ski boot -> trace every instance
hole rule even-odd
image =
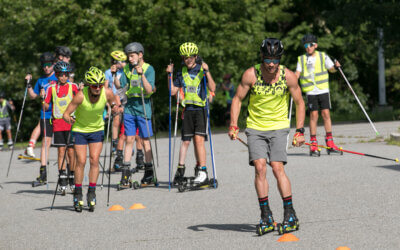
[[[335,144],[333,140],[333,137],[331,136],[326,136],[325,140],[326,142],[327,147],[329,147],[329,149],[327,149],[327,154],[330,155],[330,153],[341,153],[339,154],[343,155],[343,150],[342,152],[340,147],[339,149]]]
[[[75,185],[74,174],[70,173],[68,177],[68,181],[70,188],[71,192],[73,193],[75,189]]]
[[[138,150],[136,154],[136,165],[137,163],[136,169],[139,170],[143,170],[145,167],[144,158],[144,154],[142,150]]]
[[[316,140],[311,140],[310,142],[311,146],[310,147],[310,151],[309,155],[312,156],[316,156],[320,157],[320,153],[321,149],[317,146],[318,144]]]
[[[259,236],[266,234],[275,230],[274,220],[272,216],[272,212],[269,212],[266,217],[262,217],[259,224],[256,227],[256,232],[258,235]]]
[[[154,173],[152,163],[145,163],[145,172],[143,178],[141,180],[142,187],[147,186],[153,184],[156,186],[158,186],[158,184],[157,180],[154,176]]]
[[[64,171],[61,174],[60,172],[59,179],[59,184],[58,182],[59,186],[59,191],[62,196],[65,196],[66,194],[67,187],[68,183],[68,177]]]
[[[117,189],[118,191],[123,189],[132,188],[136,189],[139,188],[139,183],[136,181],[133,182],[131,179],[132,171],[131,173],[130,166],[131,166],[130,163],[123,163],[121,170],[122,174],[121,175],[121,179],[119,183],[118,184]]]
[[[14,145],[12,141],[9,141],[7,144],[9,150],[12,150]]]
[[[80,212],[82,212],[82,209],[84,204],[83,199],[82,190],[80,187],[78,192],[78,188],[77,190],[76,188],[73,196],[73,200],[74,206],[75,211]]]
[[[3,151],[4,147],[3,146],[5,145],[1,144],[0,145],[0,151]]]
[[[174,178],[173,183],[174,186],[176,186],[180,184],[178,183],[182,183],[183,179],[184,181],[185,165],[178,165]]]
[[[117,151],[116,147],[117,149],[118,139],[113,139],[112,142],[112,153],[115,153]]]
[[[282,223],[283,224],[279,223],[277,225],[277,229],[280,235],[286,233],[288,233],[292,231],[299,230],[299,222],[296,216],[295,212],[293,208],[289,209],[285,209],[284,214],[284,219]]]
[[[194,184],[199,187],[210,184],[209,183],[208,175],[207,170],[207,168],[205,167],[196,167],[195,170],[195,174],[197,171],[196,178],[194,180]]]
[[[120,155],[119,152],[117,152],[117,155],[115,159],[113,168],[115,172],[120,172],[122,171],[123,161],[123,157],[122,152]]]
[[[87,204],[90,212],[94,212],[96,203],[96,197],[95,188],[91,188],[89,187],[87,195]]]
[[[33,148],[32,146],[28,146],[25,150],[24,154],[30,157],[35,158],[35,154],[34,153]]]
[[[46,168],[47,167],[44,166],[40,167],[40,173],[39,177],[38,177],[35,179],[37,180],[32,182],[32,187],[36,187],[38,186],[45,185],[47,182],[47,177]]]

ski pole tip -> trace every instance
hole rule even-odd
[[[397,162],[398,164],[399,160],[398,157],[397,159],[396,157],[395,162]]]
[[[380,133],[378,132],[375,133],[377,134],[375,135],[380,136]]]

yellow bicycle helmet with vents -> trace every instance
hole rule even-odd
[[[95,85],[100,84],[100,85],[104,84],[105,80],[105,73],[96,67],[93,66],[89,68],[89,69],[85,74],[85,79],[86,83],[93,85]]]
[[[187,42],[181,45],[179,49],[181,57],[182,56],[192,56],[197,55],[199,50],[198,49],[197,45],[195,43]]]

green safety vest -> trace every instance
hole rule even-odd
[[[186,86],[185,91],[185,97],[182,103],[184,107],[188,104],[192,104],[197,106],[204,107],[206,104],[206,99],[202,100],[198,94],[197,94],[204,75],[203,69],[201,68],[199,72],[194,79],[191,79],[190,74],[189,76],[187,67],[183,67],[182,70],[182,75],[184,82]]]
[[[53,112],[53,117],[56,119],[61,119],[63,116],[63,114],[67,108],[68,104],[72,101],[73,97],[72,84],[70,83],[65,83],[69,85],[68,94],[64,97],[58,97],[56,91],[57,84],[53,84],[51,85],[52,89]]]
[[[302,71],[300,77],[300,84],[303,92],[306,93],[312,91],[316,85],[321,90],[329,88],[329,74],[326,68],[325,63],[325,53],[323,52],[315,51],[317,57],[315,61],[314,69],[314,73],[308,72],[306,62],[306,55],[299,56],[298,61],[302,67]],[[312,76],[312,75],[314,75],[314,80]]]
[[[6,110],[7,106],[7,101],[4,99],[2,103],[2,108],[0,110],[0,118],[5,118],[9,117],[8,111],[5,115],[4,112]]]
[[[248,108],[247,127],[253,129],[260,131],[280,130],[281,129],[289,128],[288,112],[289,92],[287,85],[285,73],[285,66],[281,65],[279,67],[280,73],[278,81],[272,84],[268,84],[263,80],[261,70],[261,65],[259,64],[254,66],[256,73],[257,81],[251,88]]]
[[[140,76],[136,73],[132,74],[132,73],[129,68],[129,64],[127,64],[124,68],[123,70],[127,77],[130,82],[130,84],[129,88],[126,92],[126,94],[128,98],[135,97],[141,97],[141,93],[143,92],[144,94],[144,90],[142,86],[142,81],[141,76]],[[143,70],[143,75],[146,72],[150,65],[151,64],[144,63],[142,66]],[[150,97],[152,93],[150,94],[146,94],[144,95],[145,99]]]

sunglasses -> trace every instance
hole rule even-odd
[[[186,60],[190,59],[195,58],[194,54],[193,56],[183,56],[183,59]]]
[[[91,85],[89,86],[93,89],[98,89],[99,87],[99,89],[103,88],[104,84],[97,84],[95,85]]]
[[[54,66],[53,65],[53,63],[49,62],[47,63],[43,63],[42,66],[43,68],[48,67]]]
[[[311,47],[315,45],[315,43],[307,43],[305,44],[304,45],[305,48]]]
[[[70,73],[66,72],[60,72],[55,74],[58,75],[56,76],[63,77],[61,76],[69,77]]]
[[[278,64],[280,61],[280,59],[264,59],[264,61],[263,59],[264,63],[271,64],[269,63]]]

